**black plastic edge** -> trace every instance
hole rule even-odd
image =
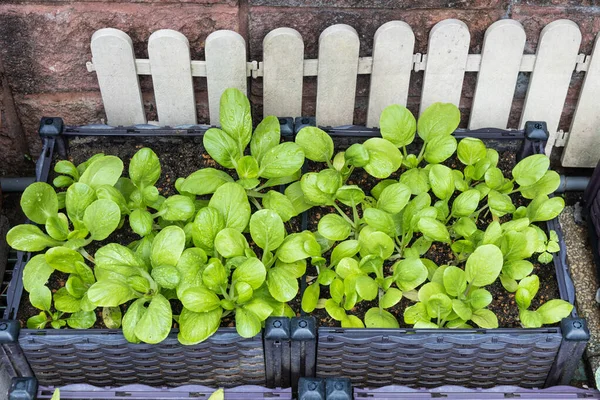
[[[564,340],[569,341],[583,342],[587,342],[590,338],[590,332],[588,328],[586,320],[582,318],[564,318],[560,324],[563,335]]]
[[[321,378],[300,378],[298,385],[298,400],[326,400],[325,379]]]
[[[326,400],[352,400],[353,396],[353,393],[351,381],[349,378],[327,378],[326,381]]]
[[[38,385],[37,379],[33,377],[20,377],[16,378],[12,378],[11,383],[9,390],[8,396],[8,400],[32,400],[36,398],[37,391]]]
[[[535,149],[539,143],[544,143],[548,140],[549,136],[546,123],[543,121],[527,121],[525,124],[524,131],[525,139],[523,143],[522,147],[520,151],[517,155],[517,162],[528,156],[536,153]]]
[[[590,336],[585,319],[579,318],[564,318],[560,324],[562,330],[563,338],[560,347],[545,384],[546,387],[558,385],[568,385],[578,367],[578,364],[581,359]]]
[[[295,392],[298,388],[298,383],[300,378],[305,377],[314,377],[316,373],[316,340],[317,336],[316,325],[316,321],[315,317],[310,316],[292,317],[291,324],[291,360],[294,360],[291,364],[291,386]]]
[[[15,343],[18,338],[20,327],[19,321],[14,320],[0,320],[0,344]]]
[[[294,131],[296,134],[303,128],[309,126],[316,126],[316,118],[314,117],[305,117],[300,116],[302,117],[296,117],[294,123]]]
[[[295,133],[294,128],[294,118],[290,117],[281,117],[279,118],[278,118],[280,126],[280,133],[282,137],[289,137],[294,136]]]
[[[291,356],[290,343],[290,319],[286,317],[270,317],[265,321],[264,338],[264,350],[266,381],[266,386],[270,388],[281,387],[290,387],[290,381]]]
[[[57,136],[62,134],[64,126],[63,118],[57,117],[42,117],[40,121],[38,132],[41,137],[53,136]]]

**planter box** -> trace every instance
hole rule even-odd
[[[155,345],[127,343],[120,330],[28,330],[21,330],[18,341],[41,386],[60,386],[77,383],[84,383],[102,386],[119,386],[135,382],[155,386],[173,386],[189,384],[230,387],[240,385],[260,385],[296,388],[299,376],[348,377],[355,386],[374,387],[387,385],[391,383],[421,387],[431,387],[450,384],[477,387],[511,384],[526,387],[544,387],[568,382],[589,338],[585,322],[574,314],[563,321],[560,326],[540,329],[480,329],[458,330],[316,328],[313,317],[269,319],[263,333],[249,339],[240,338],[233,328],[222,328],[206,342],[193,346],[182,346],[177,342],[175,330],[163,343]],[[104,136],[118,141],[121,135],[179,141],[187,137],[199,141],[206,127],[187,127],[183,129],[86,127],[62,127],[62,120],[46,118],[42,120],[40,132],[44,141],[44,148],[38,163],[37,180],[48,180],[54,150],[66,157],[69,138],[75,136]],[[526,139],[524,131],[479,130],[475,131],[457,131],[456,137],[473,136],[485,139],[488,146],[518,152],[525,156],[542,150],[543,142]],[[30,255],[21,253],[9,291],[9,302],[4,319],[15,319],[23,290],[21,279],[22,270]],[[561,241],[561,252],[553,258],[561,298],[574,303],[574,289],[569,277],[564,245]],[[376,130],[350,127],[346,129],[330,129],[330,135],[354,140],[378,135]],[[282,119],[282,133],[290,131],[291,119]],[[557,220],[549,222],[549,228],[561,233]],[[530,124],[530,137],[544,132]],[[297,131],[304,123],[304,119],[296,119]]]
[[[157,388],[136,384],[113,388],[105,388],[82,384],[64,386],[60,388],[61,399],[83,399],[92,400],[115,399],[151,399],[155,400],[170,399],[180,399],[193,398],[206,399],[214,392],[213,388],[197,385],[188,385],[175,388]],[[225,389],[225,397],[232,400],[257,399],[292,400],[292,395],[291,389],[267,389],[263,387],[246,385],[228,389]],[[55,389],[50,387],[39,387],[36,399],[50,399]]]
[[[216,387],[230,387],[244,385],[285,386],[280,372],[275,373],[270,363],[270,358],[265,359],[265,346],[262,333],[252,338],[241,338],[234,328],[221,328],[205,342],[191,346],[182,346],[177,339],[177,330],[173,330],[167,339],[157,345],[128,343],[120,330],[98,329],[79,330],[75,329],[47,329],[41,330],[21,329],[17,341],[41,386],[60,386],[83,383],[101,386],[120,386],[134,383],[155,386],[174,386],[194,384]],[[78,136],[102,136],[117,143],[125,137],[148,138],[155,140],[171,140],[180,145],[182,140],[190,140],[199,143],[207,127],[197,126],[180,129],[160,129],[150,126],[127,128],[113,128],[105,126],[63,127],[61,118],[42,118],[39,131],[43,141],[43,150],[37,164],[36,175],[37,181],[47,181],[55,151],[63,157],[67,156],[69,139]],[[8,305],[4,313],[4,320],[16,319],[23,291],[22,278],[23,268],[32,255],[20,252],[8,292]],[[267,346],[272,343],[266,340]]]
[[[355,329],[319,327],[317,331],[316,360],[316,376],[321,378],[336,377],[350,378],[354,386],[365,387],[376,387],[393,384],[427,388],[445,385],[456,385],[487,388],[499,385],[512,385],[531,388],[568,384],[589,338],[585,320],[578,318],[574,309],[571,318],[564,319],[560,326],[536,329]],[[455,137],[471,136],[483,139],[487,146],[500,150],[511,150],[523,157],[543,151],[545,141],[526,139],[533,138],[545,139],[538,124],[528,123],[527,132],[486,129],[474,131],[456,131]],[[566,262],[566,251],[558,219],[548,221],[548,229],[554,229],[560,237],[560,252],[554,254],[554,263],[561,299],[574,303],[575,293]],[[333,129],[329,132],[332,136],[345,137],[350,141],[357,137],[370,137],[376,134],[372,129],[350,127],[346,129]]]
[[[378,399],[383,400],[402,399],[406,400],[411,399],[433,399],[438,398],[462,400],[484,400],[514,398],[525,399],[545,400],[556,399],[600,399],[600,392],[594,390],[577,388],[569,386],[559,386],[543,389],[525,389],[513,386],[501,386],[490,389],[469,389],[457,386],[445,386],[432,389],[414,389],[404,386],[386,386],[376,389],[354,389],[354,399]]]

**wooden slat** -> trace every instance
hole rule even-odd
[[[600,157],[600,108],[598,104],[600,93],[600,35],[598,35],[595,42],[594,47],[580,94],[563,153],[561,162],[564,167],[595,167]]]
[[[227,30],[220,30],[214,32],[207,37],[205,50],[206,58],[207,84],[210,120],[211,124],[219,126],[219,112],[220,98],[225,89],[235,87],[247,95],[247,80],[246,51],[245,42],[241,35],[235,32]]]
[[[384,108],[392,104],[406,105],[411,72],[413,65],[413,52],[415,39],[414,34],[409,25],[401,21],[390,21],[379,27],[374,36],[373,53],[373,62],[372,66],[368,109],[367,114],[367,127],[379,127],[379,117]]]
[[[436,24],[430,32],[429,39],[426,70],[424,74],[420,110],[421,114],[430,104],[437,102],[449,102],[458,106],[460,101],[470,39],[470,34],[468,28],[462,21],[454,19],[447,19]]]
[[[304,52],[304,45],[302,37],[296,30],[289,28],[278,28],[266,35],[263,41],[263,110],[264,116],[274,115],[280,117],[296,117],[302,115],[302,99]]]
[[[157,110],[159,124],[163,126],[173,126],[196,123],[196,109],[191,70],[191,63],[188,39],[182,34],[176,31],[164,29],[154,32],[150,37],[148,43],[148,51],[152,74],[152,79]]]
[[[97,30],[93,35],[91,41],[92,58],[95,68],[107,118],[107,123],[114,126],[123,125],[145,124],[146,120],[136,68],[132,41],[127,34],[119,30],[111,28]]]
[[[535,120],[546,121],[549,132],[556,133],[573,71],[575,67],[579,48],[581,41],[581,33],[577,25],[572,21],[563,19],[551,22],[541,32],[536,55],[536,62],[531,76],[524,107],[520,122],[520,128],[524,127],[526,121]]]
[[[520,22],[508,19],[495,22],[487,29],[485,33],[481,59],[469,124],[469,129],[476,129],[490,127],[505,129],[508,122],[526,38],[525,32]]]
[[[342,24],[337,24],[329,27],[322,32],[319,39],[319,54],[318,67],[316,116],[317,124],[321,126],[336,126],[352,124],[353,120],[358,64],[359,48],[360,44],[357,32],[352,27]]]

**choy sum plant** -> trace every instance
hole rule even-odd
[[[405,310],[404,321],[417,327],[468,327],[470,321],[483,328],[498,327],[497,318],[487,307],[493,298],[483,286],[491,285],[499,278],[506,289],[514,293],[520,281],[532,273],[534,265],[528,260],[537,252],[540,262],[547,262],[557,247],[535,223],[555,219],[565,206],[561,197],[548,197],[559,185],[558,173],[549,170],[549,159],[543,154],[532,155],[518,162],[512,170],[512,178],[506,177],[498,166],[499,152],[488,148],[480,139],[467,137],[458,142],[452,134],[459,124],[460,114],[454,105],[436,103],[423,112],[418,123],[406,108],[396,105],[386,108],[380,117],[381,138],[370,138],[363,144],[355,144],[334,156],[333,142],[325,132],[317,128],[304,128],[295,138],[309,160],[326,163],[328,167],[318,172],[304,174],[300,182],[306,203],[316,206],[332,206],[337,212],[325,215],[318,221],[318,233],[335,245],[328,265],[317,265],[318,277],[305,291],[302,302],[303,311],[311,312],[317,307],[324,307],[330,316],[346,327],[398,327],[397,319],[385,309],[395,306],[403,297],[418,302]],[[363,167],[370,176],[381,179],[367,194],[362,187],[345,184],[356,167]],[[453,258],[440,267],[424,256],[435,241],[451,249]],[[378,306],[367,310],[363,322],[351,312],[361,300],[377,300]],[[532,201],[526,206],[515,207],[511,196],[516,193]],[[421,140],[419,154],[408,154],[408,149],[417,133]],[[329,286],[329,299],[320,299],[321,286]],[[454,169],[447,162],[453,155],[462,166]],[[559,319],[567,315],[564,308],[552,308]],[[492,221],[485,230],[480,230],[481,222],[489,216]],[[375,139],[378,144],[373,151],[367,144]]]

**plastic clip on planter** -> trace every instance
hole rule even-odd
[[[349,400],[353,399],[353,394],[352,385],[350,379],[344,378],[329,378],[325,379],[321,378],[300,378],[298,385],[298,400]]]
[[[296,391],[298,388],[298,381],[300,377],[314,377],[316,372],[316,321],[314,317],[305,316],[301,317],[292,318],[291,323],[291,378],[292,388]]]
[[[290,353],[290,319],[285,317],[269,317],[265,322],[264,343],[266,375],[266,385],[269,387],[290,387],[290,366],[291,362]]]

